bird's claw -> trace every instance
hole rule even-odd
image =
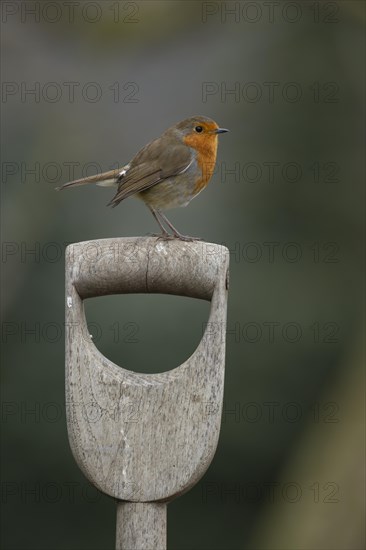
[[[188,242],[201,241],[202,239],[198,237],[185,236],[185,235],[178,234],[173,237],[183,241]]]
[[[166,232],[166,233],[155,234],[153,233],[149,233],[150,236],[155,237],[158,239],[167,240],[173,240],[175,239],[187,242],[201,241],[202,239],[198,237],[194,237],[183,235],[179,233],[175,234],[170,234]]]

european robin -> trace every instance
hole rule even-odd
[[[114,207],[131,195],[135,195],[144,201],[161,228],[163,238],[177,238],[183,240],[194,240],[193,238],[180,234],[161,211],[176,207],[185,206],[205,188],[209,182],[213,173],[216,161],[218,141],[218,134],[228,132],[228,130],[220,127],[212,119],[202,116],[195,116],[186,119],[169,128],[158,138],[152,141],[142,148],[130,162],[121,168],[70,182],[63,185],[60,190],[75,186],[94,183],[101,186],[117,186],[117,191],[113,199],[107,204]],[[163,222],[171,229],[173,235],[168,234]]]

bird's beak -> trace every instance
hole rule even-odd
[[[222,128],[218,128],[214,130],[214,133],[217,134],[229,132],[229,130],[227,129]]]

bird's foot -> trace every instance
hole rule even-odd
[[[166,232],[162,232],[164,233],[157,234],[149,233],[150,236],[155,237],[158,239],[167,240],[172,240],[177,239],[182,241],[187,242],[201,241],[202,239],[198,237],[194,237],[183,235],[179,233],[170,234]]]
[[[171,240],[175,239],[175,236],[166,232],[164,232],[157,234],[153,233],[149,233],[149,236],[154,237],[158,239],[167,240]]]
[[[177,233],[174,234],[174,238],[184,241],[188,242],[201,241],[202,239],[198,237],[194,237],[183,235],[177,232]]]

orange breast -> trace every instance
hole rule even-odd
[[[216,161],[218,138],[217,134],[210,134],[202,135],[194,133],[195,134],[190,134],[184,138],[184,141],[187,146],[191,147],[197,151],[197,163],[201,170],[202,175],[195,184],[194,193],[196,194],[206,187],[213,174]]]

